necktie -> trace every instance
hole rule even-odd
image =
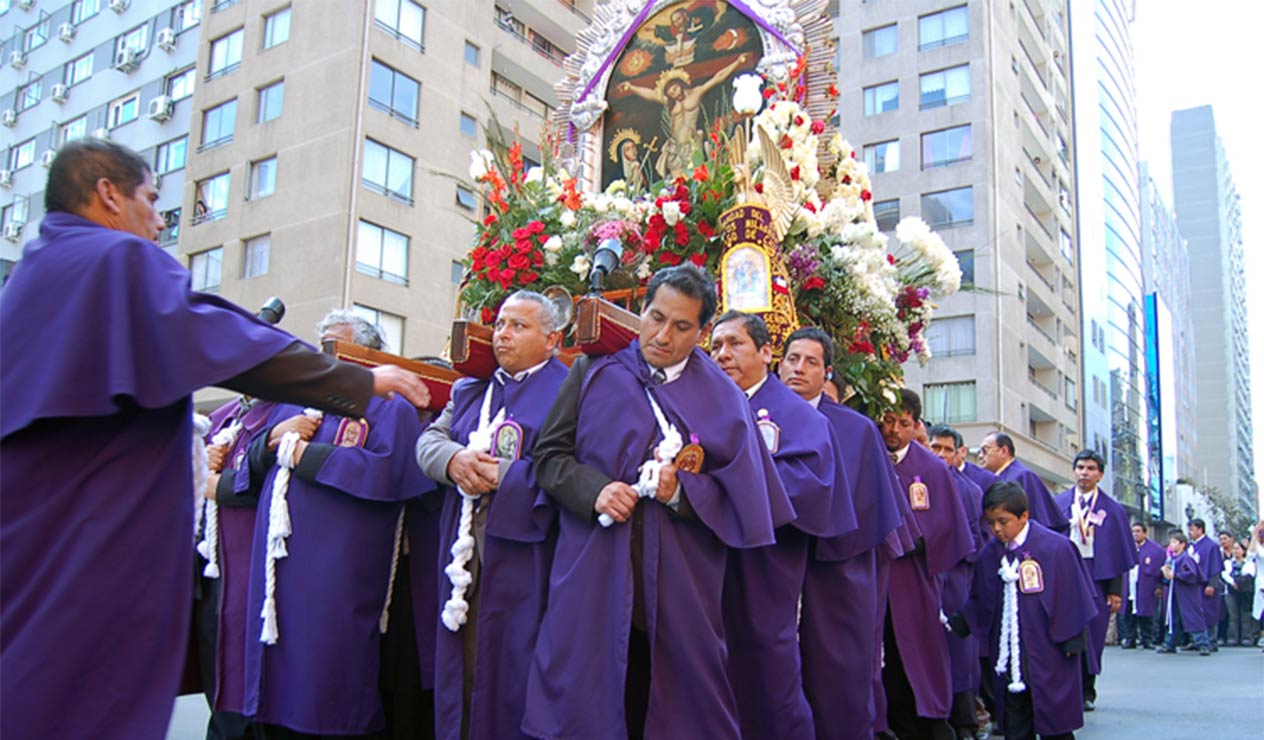
[[[900,462],[898,453],[890,453],[890,457],[893,464],[898,464]]]
[[[665,383],[667,378],[665,371],[660,368],[653,370],[652,379],[653,384],[657,385]]]

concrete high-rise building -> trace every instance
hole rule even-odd
[[[1071,456],[1080,446],[1079,332],[1071,97],[1065,3],[1046,0],[1018,0],[1013,3],[894,0],[876,3],[842,3],[837,23],[841,131],[865,157],[873,178],[874,205],[881,227],[891,229],[902,216],[918,215],[939,232],[963,265],[964,281],[978,286],[942,301],[928,339],[935,356],[926,367],[906,366],[908,385],[922,394],[927,419],[956,425],[973,445],[997,428],[1015,437],[1018,456],[1055,484],[1070,482]]]
[[[75,0],[71,2],[0,0],[0,90],[5,91],[0,107],[0,134],[7,143],[0,179],[0,208],[3,214],[3,237],[0,241],[0,279],[6,278],[43,216],[43,199],[48,165],[60,145],[78,137],[93,136],[115,140],[143,154],[160,178],[158,207],[167,216],[169,225],[159,241],[173,251],[179,234],[181,195],[187,156],[187,135],[197,74],[195,66],[203,4],[198,0]]]
[[[1240,197],[1234,183],[1225,149],[1216,131],[1211,105],[1173,112],[1171,123],[1172,176],[1176,221],[1188,245],[1190,272],[1190,319],[1197,329],[1194,345],[1197,385],[1197,473],[1192,476],[1200,485],[1206,483],[1236,497],[1252,512],[1256,505],[1247,309]]]

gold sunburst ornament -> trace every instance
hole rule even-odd
[[[660,74],[655,84],[655,93],[660,98],[666,99],[665,90],[668,84],[674,81],[680,81],[688,88],[692,83],[692,79],[690,75],[687,71],[680,69],[670,69]]]
[[[619,158],[620,148],[625,141],[633,141],[638,147],[642,144],[642,139],[638,132],[628,127],[617,132],[612,140],[608,150],[611,162],[619,162]]]

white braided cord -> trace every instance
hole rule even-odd
[[[669,422],[648,389],[646,389],[646,395],[660,430],[662,438],[655,448],[655,453],[638,468],[639,476],[637,483],[633,487],[640,498],[652,498],[656,496],[661,468],[671,463],[683,447],[683,439],[677,428]],[[615,520],[607,514],[603,513],[599,515],[598,520],[602,527],[610,527]]]
[[[1010,561],[1003,557],[998,572],[1003,583],[1004,595],[998,654],[995,665],[995,672],[999,675],[1009,672],[1011,678],[1007,689],[1011,693],[1021,693],[1027,689],[1022,679],[1021,664],[1018,592],[1019,566],[1017,560]]]
[[[394,535],[394,542],[387,593],[379,622],[379,630],[381,634],[386,634],[389,626],[389,611],[392,601],[399,561],[403,536],[405,519],[405,510],[401,504]]]
[[[202,575],[208,578],[219,578],[221,574],[218,561],[219,534],[218,505],[214,499],[207,497],[203,499],[203,516],[204,522],[203,539],[197,544],[197,551],[207,562]],[[227,449],[232,447],[243,427],[240,420],[233,420],[229,425],[216,433],[211,440],[213,446],[223,446]]]
[[[270,645],[275,644],[279,638],[276,599],[276,561],[289,555],[285,541],[292,532],[287,497],[291,473],[296,464],[294,456],[300,437],[298,433],[291,431],[282,435],[277,452],[277,472],[274,478],[269,510],[267,535],[265,545],[265,593],[261,613],[262,625],[260,641]],[[309,408],[304,410],[304,415],[319,421],[323,416],[322,412]]]

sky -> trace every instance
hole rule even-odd
[[[1195,3],[1173,0],[1137,0],[1133,28],[1140,160],[1150,162],[1153,174],[1168,204],[1172,208],[1169,126],[1172,111],[1211,104],[1218,133],[1224,145],[1229,167],[1241,197],[1248,296],[1264,283],[1264,165],[1264,142],[1259,134],[1264,102],[1258,78],[1261,23],[1264,19],[1264,4],[1251,0],[1201,0]],[[1256,478],[1264,483],[1264,437],[1260,432],[1264,415],[1264,303],[1258,299],[1248,302]]]

